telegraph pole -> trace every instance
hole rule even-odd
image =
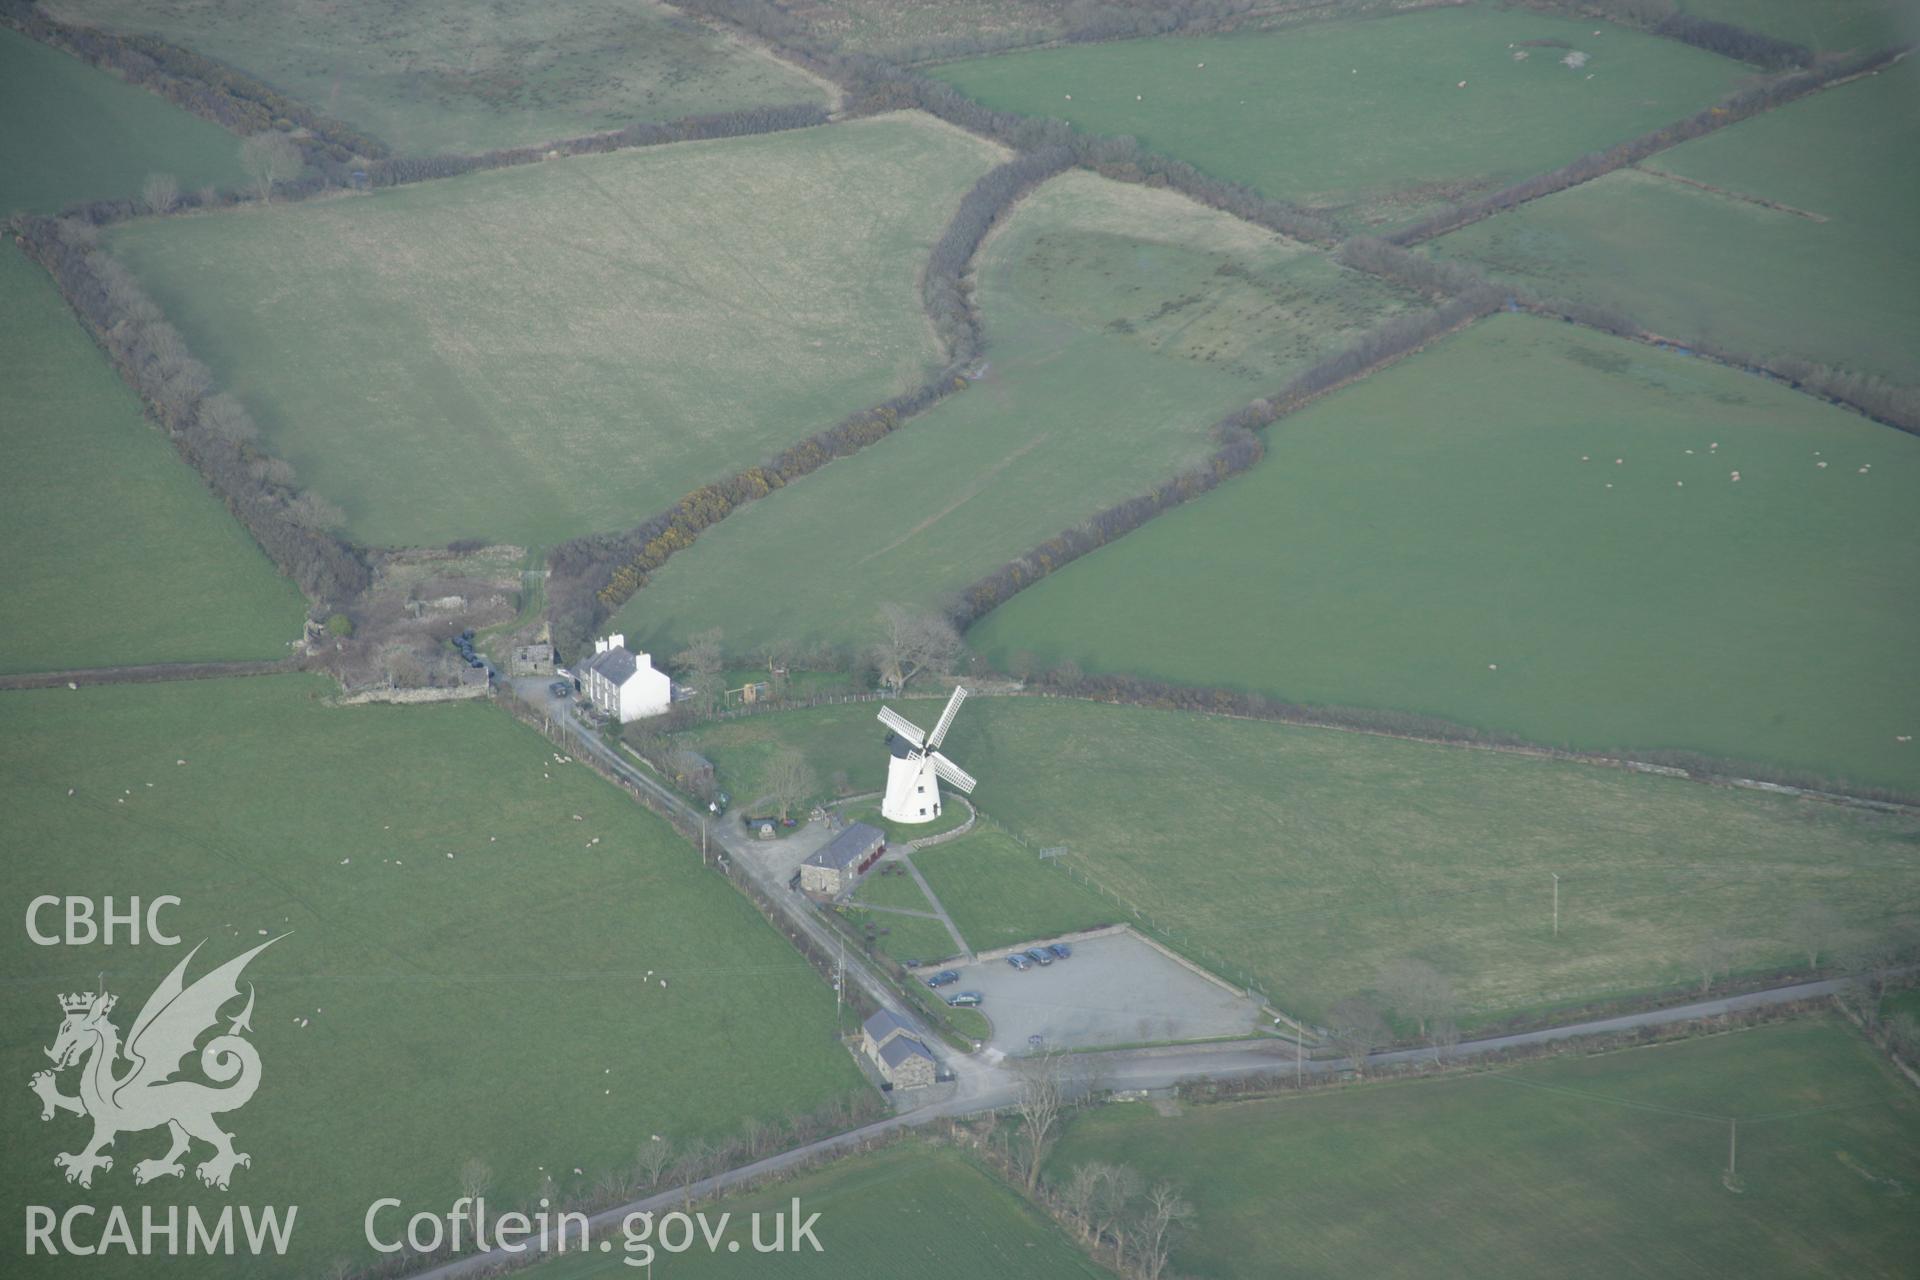
[[[1559,913],[1558,906],[1560,878],[1557,873],[1551,873],[1553,881],[1553,935],[1556,939],[1558,935],[1558,919]]]

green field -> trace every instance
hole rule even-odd
[[[939,66],[933,73],[991,108],[1062,119],[1093,134],[1135,136],[1146,147],[1187,161],[1208,173],[1328,213],[1351,230],[1398,224],[1462,196],[1530,176],[1690,114],[1727,92],[1747,73],[1738,63],[1677,43],[1621,28],[1529,12],[1475,5],[1364,21],[1328,22],[1260,35],[1122,41],[1009,54]],[[1591,57],[1581,71],[1560,64],[1560,47],[1518,48],[1529,40],[1560,40]]]
[[[732,1213],[737,1238],[749,1239],[748,1215],[783,1213],[797,1196],[806,1214],[821,1214],[814,1230],[822,1249],[764,1258],[743,1247],[738,1254],[708,1254],[704,1244],[677,1256],[661,1253],[657,1265],[661,1274],[677,1277],[746,1277],[775,1274],[783,1280],[822,1280],[907,1274],[918,1280],[976,1280],[986,1274],[1006,1280],[1062,1280],[1067,1277],[1107,1277],[1111,1273],[1092,1264],[1049,1222],[991,1176],[951,1149],[912,1140],[882,1151],[850,1157],[759,1193],[724,1200],[707,1210],[710,1223],[722,1212]],[[601,1280],[646,1273],[622,1261],[623,1239],[616,1236],[614,1255],[553,1260],[528,1273],[542,1280]]]
[[[348,513],[350,533],[369,544],[427,545],[468,537],[546,547],[581,533],[629,527],[689,492],[916,383],[938,357],[918,300],[917,272],[964,190],[998,158],[994,147],[924,117],[897,115],[800,132],[572,158],[342,199],[124,226],[110,240],[221,380],[246,400],[274,449]]]
[[[1125,1163],[1151,1178],[1173,1177],[1198,1210],[1192,1231],[1172,1260],[1180,1275],[1199,1278],[1380,1276],[1547,1275],[1575,1280],[1639,1277],[1907,1277],[1920,1250],[1920,1219],[1910,1203],[1920,1179],[1920,1114],[1910,1089],[1837,1019],[1768,1026],[1714,1038],[1413,1083],[1368,1086],[1284,1100],[1192,1107],[1170,1118],[1138,1105],[1105,1107],[1076,1118],[1048,1165],[1056,1181],[1089,1159]],[[1729,1118],[1738,1120],[1737,1194],[1721,1183],[1729,1147]]]
[[[0,367],[7,369],[5,398],[0,408],[8,459],[0,489],[0,537],[13,550],[0,563],[0,673],[128,664],[285,657],[302,630],[304,601],[157,430],[143,420],[141,407],[78,325],[46,274],[10,244],[0,245]]]
[[[208,184],[235,185],[244,179],[238,160],[238,139],[218,126],[170,105],[158,97],[5,26],[0,26],[0,116],[8,125],[0,134],[0,218],[19,211],[50,213],[76,201],[137,195],[150,172],[172,173],[186,192]]]
[[[1897,159],[1920,153],[1920,73],[1908,62],[1654,156],[1639,169],[1627,169],[1472,225],[1435,242],[1436,255],[1467,261],[1546,295],[1575,298],[1617,310],[1661,334],[1760,357],[1795,356],[1910,383],[1920,383],[1920,255],[1911,250],[1911,228],[1920,222],[1920,170]]]
[[[325,115],[347,121],[406,154],[465,153],[540,143],[652,121],[755,106],[823,101],[818,81],[651,0],[577,0],[561,8],[447,0],[352,0],[326,5],[275,5],[236,0],[59,0],[60,17],[112,29],[155,34],[246,71]]]
[[[1425,959],[1453,979],[1469,1020],[1692,982],[1694,947],[1715,935],[1739,943],[1739,970],[1798,963],[1785,922],[1796,902],[1826,900],[1855,929],[1877,933],[1920,906],[1920,819],[1571,763],[1353,733],[1053,699],[978,697],[968,702],[945,743],[950,755],[981,780],[973,800],[1034,847],[1069,846],[1060,860],[1144,908],[1176,946],[1238,981],[1243,972],[1283,1008],[1316,1017],[1338,998],[1368,989],[1389,961]],[[799,746],[819,773],[845,768],[856,789],[879,786],[886,757],[870,703],[763,715],[691,730],[688,741],[714,761],[724,787],[749,776],[780,742]],[[930,884],[976,948],[992,944],[997,913],[1026,938],[1115,919],[1078,893],[1025,894],[1026,881],[955,873],[969,840],[922,854]],[[1551,936],[1552,874],[1561,875],[1561,933]]]
[[[973,950],[985,950],[1065,932],[1119,922],[1131,916],[1125,908],[1087,888],[1063,870],[1049,867],[1039,859],[1036,849],[1023,846],[1000,831],[985,827],[959,840],[914,853],[914,861]]]
[[[1677,9],[1696,16],[1731,23],[1823,52],[1883,48],[1920,39],[1920,11],[1911,0],[1678,0]]]
[[[861,903],[926,912],[932,910],[931,905],[912,877],[906,874],[883,874],[879,867],[863,879],[854,894],[855,900]]]
[[[579,1195],[658,1133],[674,1141],[734,1135],[749,1114],[770,1120],[849,1096],[864,1086],[833,1034],[833,995],[775,931],[668,828],[579,765],[558,766],[546,741],[489,706],[327,708],[328,684],[305,676],[4,694],[6,914],[13,920],[0,1055],[20,1094],[5,1115],[8,1162],[0,1188],[17,1232],[23,1203],[186,1203],[199,1183],[133,1186],[131,1164],[162,1149],[164,1134],[125,1135],[90,1192],[62,1182],[51,1158],[82,1140],[81,1123],[66,1115],[43,1127],[25,1085],[59,1024],[58,993],[107,987],[120,995],[123,1035],[149,992],[192,944],[207,940],[193,974],[291,930],[246,971],[258,987],[252,1038],[265,1065],[260,1095],[224,1120],[254,1163],[235,1176],[236,1202],[301,1206],[288,1272],[316,1276],[336,1257],[365,1257],[360,1218],[377,1195],[399,1196],[416,1208],[451,1204],[461,1163],[477,1156],[492,1166],[495,1203],[530,1203],[549,1172],[564,1196]],[[20,926],[32,894],[180,896],[165,920],[187,945],[34,947]],[[251,1275],[257,1263],[195,1259],[151,1269],[167,1276]],[[89,1261],[42,1274],[92,1275]]]
[[[875,0],[790,0],[782,9],[804,22],[812,37],[834,41],[842,50],[873,53],[896,60],[909,60],[954,41],[998,41],[1047,38],[1058,35],[1070,21],[1069,7],[1047,0]]]
[[[1585,749],[1684,749],[1868,784],[1920,787],[1920,746],[1898,739],[1920,732],[1920,686],[1911,677],[1909,639],[1920,620],[1920,532],[1909,517],[1920,486],[1920,441],[1756,377],[1543,320],[1503,314],[1324,400],[1269,430],[1267,457],[1250,472],[1019,594],[969,633],[974,649],[1001,664],[1029,652],[1043,665],[1071,657],[1085,668],[1264,691],[1298,701],[1406,709]]]
[[[1173,195],[1073,172],[1051,181],[1027,200],[984,248],[977,276],[989,354],[985,376],[888,438],[736,513],[662,568],[616,619],[629,632],[670,653],[686,634],[718,624],[738,652],[763,638],[864,644],[873,638],[875,611],[883,602],[929,607],[1047,537],[1205,457],[1211,425],[1404,305],[1400,295],[1299,246]]]
[[[846,913],[858,932],[864,934],[869,924],[877,933],[876,948],[904,964],[937,961],[957,953],[957,949],[950,934],[938,920],[904,915],[898,913],[865,911],[856,907]]]

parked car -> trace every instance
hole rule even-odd
[[[975,991],[961,991],[947,997],[947,1004],[951,1007],[979,1007],[983,1002],[984,998],[981,992]]]
[[[1023,953],[1011,953],[1005,959],[1014,969],[1023,971],[1032,967],[1032,963]]]
[[[958,971],[947,969],[939,972],[927,979],[929,987],[936,989],[953,984],[961,978]]]
[[[572,691],[570,683],[562,680],[555,680],[549,686],[549,693],[554,698],[564,698],[570,695]]]
[[[1072,954],[1072,949],[1070,945],[1065,943],[1053,943],[1048,948],[1055,958],[1062,960],[1070,958]]]
[[[1053,955],[1049,950],[1035,946],[1025,954],[1035,963],[1042,966],[1049,966],[1053,961]]]

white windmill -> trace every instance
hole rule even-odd
[[[931,822],[942,812],[938,781],[944,779],[963,793],[971,793],[977,781],[938,750],[968,692],[957,686],[931,734],[924,734],[919,727],[884,705],[877,718],[892,730],[887,786],[880,812],[886,819],[903,824]]]

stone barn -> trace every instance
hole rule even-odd
[[[836,898],[851,889],[862,874],[878,861],[885,850],[886,834],[871,825],[856,822],[851,824],[800,865],[800,887],[803,892]]]

